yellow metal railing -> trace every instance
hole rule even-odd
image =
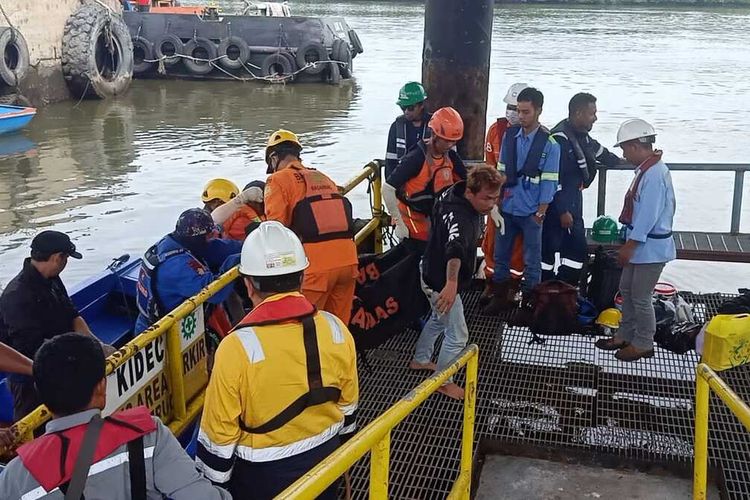
[[[708,444],[709,422],[709,397],[712,389],[730,410],[743,424],[746,430],[750,432],[750,407],[722,380],[718,374],[705,363],[700,363],[697,368],[696,387],[695,422],[694,469],[693,496],[695,500],[706,500],[707,490]]]
[[[181,434],[199,414],[203,406],[207,373],[192,394],[186,394],[183,357],[181,347],[181,339],[180,322],[188,316],[215,294],[235,280],[240,275],[236,266],[218,278],[194,296],[188,299],[156,323],[107,358],[106,372],[108,376],[162,336],[166,335],[166,355],[165,372],[170,393],[171,409],[169,415],[162,415],[163,420],[174,434]],[[377,160],[368,164],[353,178],[341,187],[342,194],[346,194],[353,190],[359,183],[369,179],[372,189],[372,219],[355,235],[355,240],[358,244],[374,232],[376,253],[382,251],[382,234],[379,229],[383,214],[381,196],[381,165]],[[40,406],[12,426],[10,431],[13,438],[13,448],[32,435],[33,431],[50,419],[51,415],[46,406]],[[0,445],[0,455],[5,451]]]
[[[370,473],[370,499],[388,499],[390,445],[391,431],[414,410],[461,368],[466,365],[466,385],[464,401],[464,415],[460,467],[459,474],[448,497],[450,499],[469,499],[471,484],[479,348],[473,344],[466,348],[446,369],[430,377],[384,413],[361,430],[340,448],[280,494],[277,498],[304,499],[315,498],[346,472],[356,462],[371,450]]]

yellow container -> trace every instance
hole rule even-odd
[[[713,318],[706,329],[702,357],[702,361],[717,371],[724,370],[749,363],[750,359],[750,314],[740,314],[738,315],[718,315]]]

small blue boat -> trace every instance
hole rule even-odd
[[[19,130],[24,127],[29,123],[36,113],[36,108],[8,105],[0,105],[0,134],[10,133]]]

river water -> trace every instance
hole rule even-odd
[[[341,15],[357,30],[366,50],[354,62],[356,79],[339,87],[317,84],[273,86],[235,82],[135,81],[127,95],[112,101],[65,102],[44,108],[21,136],[0,137],[0,280],[5,284],[19,269],[34,233],[50,228],[68,232],[84,255],[83,261],[72,261],[63,276],[69,286],[103,269],[111,259],[125,253],[137,256],[172,228],[180,211],[199,204],[203,184],[215,175],[230,178],[240,185],[264,176],[263,141],[272,130],[282,127],[298,132],[305,146],[304,159],[342,183],[370,159],[383,157],[388,126],[399,111],[394,103],[399,87],[407,80],[421,78],[423,7],[418,4],[362,2],[293,2],[293,13],[300,15]],[[744,162],[746,158],[750,102],[750,48],[745,37],[750,28],[750,9],[677,9],[499,6],[495,10],[488,119],[502,111],[502,97],[509,83],[525,80],[543,90],[546,100],[542,121],[550,127],[565,116],[568,98],[577,91],[589,91],[599,97],[599,118],[592,134],[607,145],[613,143],[619,121],[636,115],[655,123],[667,162]],[[678,196],[677,229],[727,231],[729,226],[733,174],[675,174],[674,178]],[[665,276],[682,288],[706,291],[730,291],[750,284],[750,265],[672,263]],[[616,214],[629,178],[625,173],[610,176],[607,211]],[[367,193],[361,188],[353,194],[356,215],[367,216]],[[750,232],[750,181],[744,192],[743,229]],[[587,221],[595,215],[595,191],[587,192]]]

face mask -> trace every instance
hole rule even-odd
[[[518,125],[520,122],[518,112],[519,111],[506,109],[506,118],[511,125]]]

